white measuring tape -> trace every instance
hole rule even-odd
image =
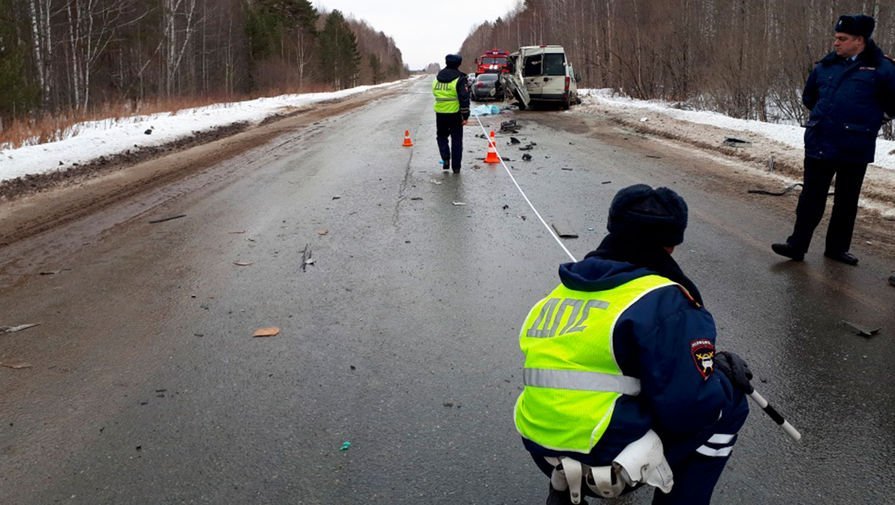
[[[504,162],[502,157],[497,149],[495,140],[494,150],[497,154],[501,164],[517,189],[525,201],[534,213],[556,242],[574,263],[578,261],[561,241],[552,228],[546,222],[527,196],[518,183],[508,167]],[[478,115],[474,115],[485,137],[490,141],[489,132],[486,131]]]

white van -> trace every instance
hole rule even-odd
[[[559,45],[521,46],[518,51],[511,53],[509,59],[510,73],[505,76],[506,88],[512,92],[519,104],[521,110],[533,103],[557,103],[567,110],[570,105],[580,103],[577,90],[577,83],[573,68],[567,60],[564,48]]]

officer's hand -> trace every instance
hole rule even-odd
[[[742,391],[746,394],[751,394],[754,390],[750,382],[754,375],[749,368],[748,364],[739,356],[733,352],[719,351],[714,356],[713,361],[715,370],[722,372],[736,388]]]
[[[466,126],[468,124],[468,120],[463,120],[462,123],[463,126]]]

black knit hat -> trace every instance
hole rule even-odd
[[[866,39],[870,38],[875,27],[875,21],[873,17],[858,14],[860,15],[844,15],[840,16],[834,28],[835,32],[845,33],[856,36],[861,36]]]
[[[448,68],[458,68],[462,62],[462,56],[458,54],[448,54],[445,58],[445,63]]]
[[[640,243],[664,246],[675,246],[683,242],[684,232],[687,226],[688,210],[686,203],[679,195],[670,189],[663,187],[654,189],[644,184],[638,184],[621,189],[614,197],[610,208],[607,228],[609,232]]]

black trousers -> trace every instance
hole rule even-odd
[[[824,215],[828,193],[832,180],[835,174],[835,192],[832,213],[827,232],[825,252],[835,254],[849,251],[857,212],[858,201],[867,165],[860,163],[852,163],[805,158],[803,188],[799,198],[796,210],[796,220],[792,234],[786,242],[795,249],[801,251],[807,251],[814,231]]]
[[[462,115],[459,113],[436,113],[436,138],[441,158],[444,162],[444,168],[453,168],[454,171],[458,171],[461,166],[463,147],[463,132]]]

